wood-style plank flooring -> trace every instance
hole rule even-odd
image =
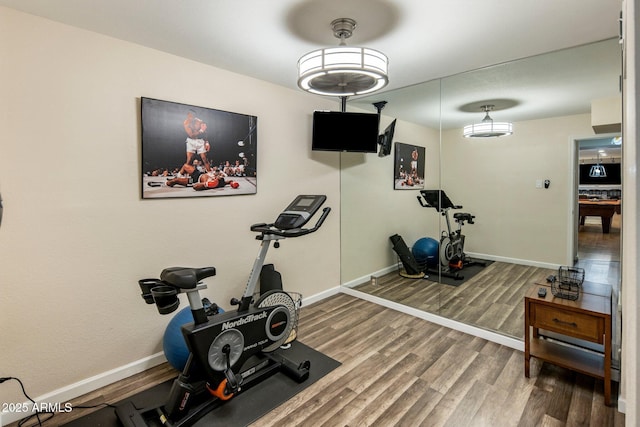
[[[341,362],[341,366],[322,379],[257,421],[251,426],[472,426],[577,426],[624,427],[624,415],[617,411],[617,383],[613,385],[613,407],[604,406],[602,381],[532,359],[531,378],[524,378],[524,362],[522,352],[453,330],[344,294],[340,294],[315,304],[302,307],[298,334],[300,341]],[[112,404],[174,377],[177,371],[164,364],[73,400],[74,405]],[[605,261],[617,261],[595,253],[579,257],[584,266],[593,269],[592,273],[616,279],[613,267],[603,267]],[[58,426],[96,410],[77,408],[68,413],[57,415],[43,426]],[[544,276],[545,272],[524,268],[511,270],[510,281],[517,276],[524,282]],[[505,325],[521,316],[511,311],[504,318]],[[594,240],[611,241],[613,236],[592,236]],[[447,300],[455,305],[455,297]],[[480,277],[478,283],[488,282]]]
[[[376,284],[366,283],[354,288],[359,291],[444,317],[464,323],[480,327],[514,337],[522,339],[524,326],[522,302],[526,292],[533,283],[544,283],[547,276],[557,273],[556,271],[542,268],[499,262],[493,262],[479,273],[458,286],[452,286],[423,279],[409,279],[401,277],[396,271],[378,278]]]
[[[300,331],[301,341],[342,362],[342,366],[317,383],[256,422],[254,426],[495,426],[567,426],[571,425],[624,426],[624,416],[611,407],[604,406],[603,382],[537,361],[530,379],[524,377],[523,356],[521,352],[348,296],[339,295],[303,310]]]
[[[253,423],[252,427],[287,426],[448,426],[452,427],[467,426],[577,426],[620,427],[624,425],[624,415],[604,405],[603,382],[532,359],[531,378],[525,378],[522,352],[450,329],[344,294],[340,294],[301,309],[299,328],[300,341],[341,362],[341,366],[291,399]],[[165,365],[156,368],[109,386],[73,401],[77,406],[116,402],[135,392],[148,388],[177,374]],[[90,411],[76,409],[68,414],[59,414],[43,425],[61,425]],[[617,388],[614,383],[614,406]]]
[[[547,276],[557,274],[556,270],[499,262],[494,262],[459,286],[452,286],[425,279],[407,279],[394,272],[378,278],[375,283],[364,283],[353,288],[359,291],[431,313],[513,337],[523,339],[524,323],[522,304],[525,293],[533,283],[545,283]],[[599,218],[588,218],[579,231],[578,260],[577,267],[585,268],[585,277],[588,281],[613,285],[618,283],[620,275],[620,215],[615,215],[610,231],[607,235],[602,232]]]
[[[589,280],[613,285],[619,283],[621,271],[620,264],[620,257],[621,215],[616,214],[613,218],[610,233],[606,234],[602,232],[599,218],[586,217],[585,225],[580,227],[578,238],[579,239],[578,250],[578,261],[576,265],[585,269],[585,277],[590,278]]]

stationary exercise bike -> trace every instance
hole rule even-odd
[[[465,223],[474,224],[474,220],[475,216],[468,213],[454,213],[453,218],[458,226],[456,230],[452,230],[449,215],[449,211],[453,209],[462,209],[461,205],[454,205],[443,190],[420,190],[421,195],[416,196],[421,206],[434,208],[445,217],[447,230],[443,230],[439,244],[439,261],[442,268],[439,273],[446,277],[457,279],[464,279],[459,273],[465,266],[476,265],[481,265],[485,267],[486,263],[472,260],[465,254],[464,249],[465,237],[462,233],[462,227]]]
[[[287,358],[280,347],[294,339],[297,310],[292,297],[281,289],[281,284],[268,284],[266,292],[261,282],[262,293],[258,294],[256,290],[264,265],[266,254],[273,240],[275,249],[279,247],[279,240],[301,236],[318,231],[332,208],[325,207],[313,228],[302,228],[327,200],[325,195],[299,195],[274,222],[251,225],[251,231],[259,233],[255,238],[261,241],[259,254],[255,260],[243,296],[230,302],[239,309],[208,316],[199,292],[207,287],[201,281],[216,274],[215,267],[194,268],[172,267],[163,270],[159,279],[144,279],[139,282],[144,300],[149,304],[155,304],[162,315],[176,311],[179,304],[178,294],[186,292],[194,322],[182,326],[182,332],[190,353],[184,370],[174,381],[166,402],[149,408],[138,409],[130,401],[117,407],[115,412],[123,426],[140,427],[160,424],[175,427],[190,426],[227,400],[278,372],[282,372],[300,383],[309,377],[310,361],[295,362]]]

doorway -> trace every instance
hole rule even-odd
[[[592,280],[613,285],[619,283],[622,218],[621,214],[622,192],[621,167],[621,148],[622,140],[618,134],[593,138],[576,140],[578,162],[575,173],[576,179],[576,216],[574,238],[576,245],[575,255],[576,265],[583,265],[587,276],[591,271]]]
[[[621,240],[623,224],[622,211],[622,187],[621,172],[622,140],[620,135],[609,135],[576,141],[578,163],[575,171],[576,181],[576,208],[574,241],[575,245],[575,266],[584,269],[586,281],[611,285],[612,309],[612,362],[614,369],[619,369],[619,352],[621,336],[621,315],[619,302],[621,278]],[[586,204],[590,209],[582,209]],[[592,205],[597,207],[591,210]]]

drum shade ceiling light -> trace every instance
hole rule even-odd
[[[593,165],[590,169],[589,176],[593,178],[603,178],[607,177],[606,171],[603,165],[600,164],[600,152],[598,152],[597,155],[597,164]]]
[[[478,123],[465,126],[463,131],[464,137],[471,138],[478,138],[497,137],[509,135],[513,134],[513,127],[511,122],[494,122],[492,118],[489,115],[489,111],[494,110],[494,105],[481,105],[481,110],[485,112],[485,116],[481,123]]]
[[[320,95],[337,96],[344,97],[369,93],[379,90],[388,84],[388,59],[386,55],[376,50],[367,48],[346,46],[345,40],[351,36],[356,26],[356,21],[349,18],[339,18],[331,22],[334,36],[340,40],[339,46],[315,50],[304,55],[298,60],[298,86],[303,90]]]

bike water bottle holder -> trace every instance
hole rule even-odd
[[[165,315],[174,312],[178,307],[180,303],[178,296],[178,290],[174,287],[166,284],[158,279],[143,279],[138,282],[142,292],[141,296],[147,304],[155,304],[159,313]]]

